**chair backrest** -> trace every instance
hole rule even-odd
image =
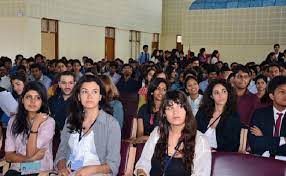
[[[123,126],[122,131],[122,139],[124,139],[135,138],[137,133],[137,119],[134,115],[132,118],[126,118],[125,117]]]
[[[286,162],[278,160],[276,160],[272,158],[268,158],[246,154],[225,152],[216,152],[212,153],[212,171],[211,176],[267,176],[284,176],[286,173]]]
[[[136,147],[132,146],[134,145],[126,141],[123,141],[122,139],[121,144],[121,152],[120,150],[121,156],[121,160],[119,168],[118,176],[131,176],[133,175],[134,165],[135,163]]]

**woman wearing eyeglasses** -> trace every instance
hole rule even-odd
[[[196,122],[185,94],[180,91],[168,91],[166,95],[159,112],[160,121],[159,126],[154,129],[145,145],[140,158],[136,165],[134,174],[138,176],[157,176],[161,175],[168,176],[210,176],[211,170],[211,154],[209,145],[203,134],[197,131],[196,126]]]
[[[42,171],[53,170],[52,144],[53,134],[54,136],[55,123],[54,119],[48,116],[48,110],[46,89],[41,83],[35,82],[29,82],[25,87],[23,91],[22,95],[19,99],[18,111],[15,117],[11,118],[8,124],[6,135],[5,150],[5,159],[12,163],[9,171],[5,174],[6,176],[31,175],[37,175]]]
[[[61,135],[61,142],[56,157],[55,162],[59,175],[63,175],[66,176],[72,174],[79,176],[88,176],[98,174],[102,174],[117,175],[120,162],[120,144],[121,139],[120,126],[116,119],[107,113],[111,110],[106,100],[106,94],[104,86],[100,79],[97,76],[87,75],[81,78],[74,87],[74,91],[71,97],[69,115]]]

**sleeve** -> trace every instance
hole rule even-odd
[[[116,101],[116,103],[114,105],[114,109],[113,116],[118,120],[121,130],[123,126],[124,115],[122,103],[120,101]]]
[[[196,135],[198,135],[196,140],[195,153],[193,172],[191,176],[210,176],[211,172],[211,164],[212,160],[211,155],[211,151],[209,145],[207,141],[202,134]]]
[[[266,151],[270,151],[271,154],[275,154],[277,151],[279,147],[280,137],[266,136],[256,136],[249,132],[248,135],[249,143],[252,153],[261,155]],[[264,127],[263,129],[264,124],[263,120],[265,115],[260,113],[258,109],[257,111],[255,111],[252,117],[251,124],[251,126],[257,126],[264,134]]]
[[[68,146],[69,134],[69,129],[67,127],[67,122],[66,122],[63,129],[61,133],[61,140],[56,156],[54,163],[54,168],[57,168],[57,164],[59,161],[64,159],[68,160],[68,158],[70,154],[70,150]]]
[[[39,127],[38,131],[37,144],[37,148],[41,148],[49,146],[47,145],[52,142],[55,131],[55,122],[53,118],[49,117],[45,122],[44,121],[40,127]]]
[[[204,117],[204,113],[201,108],[200,108],[197,113],[195,117],[197,124],[197,128],[200,132],[205,133],[206,131],[205,123],[203,121],[205,120],[202,120],[206,117]]]
[[[12,133],[12,125],[14,121],[14,118],[11,118],[8,123],[6,134],[5,145],[5,152],[14,152],[16,149],[15,137],[14,136]]]
[[[106,162],[110,168],[113,176],[115,176],[117,175],[120,164],[121,157],[120,156],[121,137],[121,132],[119,124],[116,120],[112,118],[114,120],[110,121],[110,124],[108,128],[108,132],[109,136],[108,135],[107,149]]]
[[[151,160],[153,156],[155,148],[156,145],[159,138],[159,131],[158,133],[159,128],[157,127],[155,127],[155,128],[150,135],[150,136],[145,144],[141,155],[139,160],[138,161],[135,166],[135,169],[134,174],[136,175],[138,169],[140,169],[144,170],[145,173],[149,176],[149,175],[151,168]]]
[[[145,114],[147,106],[145,103],[144,105],[142,105],[139,109],[137,116],[137,118],[142,119],[144,119]]]

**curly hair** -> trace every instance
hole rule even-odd
[[[76,84],[73,90],[72,96],[70,97],[71,101],[69,107],[69,114],[67,118],[67,122],[70,132],[75,132],[73,131],[79,132],[82,128],[84,117],[83,106],[79,100],[79,98],[80,90],[83,84],[87,82],[95,82],[100,88],[100,94],[102,97],[99,103],[99,108],[112,115],[113,115],[113,113],[112,109],[108,103],[107,104],[105,87],[104,85],[98,76],[90,75],[86,75],[82,77],[81,77],[79,81]]]
[[[159,128],[160,137],[157,143],[155,148],[154,157],[160,161],[161,161],[161,172],[163,172],[165,163],[164,161],[164,157],[166,153],[168,146],[168,140],[169,136],[170,124],[167,120],[165,110],[168,106],[172,106],[173,102],[179,104],[184,108],[186,112],[185,125],[181,133],[181,137],[179,139],[180,142],[182,142],[184,147],[182,151],[183,157],[183,161],[185,169],[192,174],[193,167],[193,163],[195,152],[196,137],[197,131],[196,121],[192,113],[191,108],[188,102],[185,94],[182,91],[174,90],[167,92],[165,97],[160,108],[159,115],[160,119]]]
[[[220,84],[225,87],[228,93],[228,98],[226,103],[224,107],[224,110],[221,116],[221,119],[225,119],[224,118],[229,116],[233,113],[236,112],[236,96],[235,91],[231,85],[226,80],[222,79],[215,79],[211,81],[206,90],[204,93],[202,101],[201,106],[200,108],[205,111],[209,118],[212,118],[215,108],[215,103],[213,98],[212,97],[213,88],[217,85]]]

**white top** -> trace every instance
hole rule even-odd
[[[211,151],[207,140],[201,132],[197,131],[195,150],[195,153],[193,163],[194,169],[193,167],[193,172],[191,176],[210,176],[211,172]],[[150,135],[150,136],[144,147],[140,158],[136,164],[134,174],[136,175],[138,169],[143,169],[145,173],[149,176],[149,175],[151,168],[151,160],[153,156],[156,144],[159,139],[159,129],[160,128],[156,127],[155,128]]]
[[[212,64],[216,64],[218,62],[218,58],[216,57],[212,57],[210,63]]]
[[[204,134],[208,140],[209,144],[211,148],[215,148],[216,150],[217,146],[216,133],[216,129],[214,128],[208,128],[208,129]]]
[[[79,142],[79,133],[72,133],[70,136],[68,143],[71,150],[70,161],[72,163],[76,161],[82,161],[82,167],[84,166],[95,165],[99,165],[101,164],[98,156],[96,151],[96,147],[94,141],[94,133],[91,129],[91,132],[88,134],[82,137],[82,138]]]
[[[196,116],[197,111],[198,112],[201,101],[203,97],[203,96],[199,94],[199,96],[194,100],[193,101],[189,95],[188,97],[188,101],[191,106],[193,115]]]

